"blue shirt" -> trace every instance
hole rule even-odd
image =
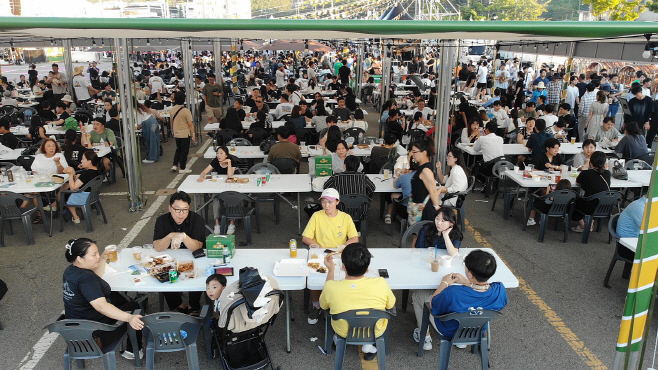
[[[498,96],[492,98],[482,105],[482,106],[486,108],[492,106],[495,101],[499,101],[500,99],[500,97]]]
[[[441,315],[451,313],[461,313],[468,312],[472,309],[482,309],[499,311],[506,306],[508,300],[504,285],[498,282],[490,283],[490,288],[486,291],[482,292],[476,291],[468,286],[458,285],[452,285],[446,288],[431,300],[432,315]],[[442,335],[452,339],[460,324],[455,320],[445,321],[435,318],[436,327]]]
[[[542,131],[533,134],[529,137],[527,142],[526,147],[531,149],[533,159],[537,158],[541,158],[541,154],[545,153],[546,149],[544,145],[546,140],[555,136],[544,131]]]
[[[402,194],[403,198],[410,196],[412,192],[411,181],[412,178],[415,173],[415,171],[400,176],[396,179],[394,183],[394,187],[402,190]]]
[[[436,227],[433,223],[432,225],[427,225],[421,228],[421,229],[418,233],[415,248],[423,248],[434,247],[438,249],[447,249],[446,246],[445,241],[442,235],[437,235],[434,239],[432,245],[426,245],[425,241],[426,235],[430,227]],[[461,245],[461,240],[451,240],[455,248],[459,249]]]
[[[543,96],[547,97],[547,93],[545,89],[539,90],[540,89],[533,91],[530,101],[537,103],[538,98],[539,96]]]
[[[619,217],[617,224],[617,233],[620,238],[629,237],[638,237],[641,229],[641,225],[645,208],[648,200],[647,196],[643,196],[629,204],[622,212]]]

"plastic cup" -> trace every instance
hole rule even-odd
[[[445,255],[441,257],[440,262],[442,266],[446,267],[450,267],[452,264],[452,258],[454,257],[447,255]]]
[[[105,248],[105,250],[108,255],[108,260],[111,262],[117,262],[118,260],[118,253],[117,246],[115,245],[110,245]]]
[[[141,261],[142,259],[142,254],[143,248],[140,246],[133,246],[132,249],[133,257],[135,261]]]
[[[433,258],[431,261],[431,271],[433,272],[437,272],[439,271],[440,261],[439,259]]]
[[[514,173],[519,173],[520,169],[519,166],[514,166]]]
[[[577,138],[573,137],[571,139],[571,143],[573,146],[576,142],[576,139]]]
[[[323,251],[321,246],[317,244],[313,244],[309,246],[309,259],[320,259],[324,257],[323,255]]]
[[[386,169],[384,171],[384,179],[387,180],[390,178],[390,170]]]
[[[411,260],[413,265],[418,265],[420,262],[421,255],[421,251],[420,250],[416,248],[412,248],[411,251]]]

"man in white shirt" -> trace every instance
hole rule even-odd
[[[486,61],[482,61],[481,65],[478,67],[477,76],[477,87],[476,98],[479,98],[487,92],[487,80],[488,70]]]
[[[417,103],[418,105],[412,112],[411,116],[413,117],[416,113],[417,112],[422,112],[424,121],[425,120],[430,119],[432,119],[433,115],[433,111],[431,108],[427,107],[426,106],[425,100],[421,98],[422,99],[419,99]]]
[[[279,62],[278,67],[278,68],[276,72],[276,86],[281,89],[282,88],[286,87],[285,76],[286,76],[284,64]]]
[[[288,94],[283,93],[285,94],[281,94],[280,102],[277,106],[274,112],[274,116],[278,119],[282,116],[291,114],[294,105],[292,104],[288,101],[289,97]]]
[[[91,100],[91,95],[96,95],[99,91],[92,87],[90,81],[83,76],[84,70],[84,66],[76,66],[74,70],[73,84],[78,105],[79,104],[85,103]]]
[[[502,103],[498,100],[493,102],[493,115],[497,122],[497,129],[507,129],[509,126],[509,118],[507,112],[502,107]]]
[[[153,76],[149,79],[149,83],[151,94],[151,99],[157,98],[157,94],[159,91],[162,95],[165,91],[164,81],[162,79],[159,75],[158,71],[154,71]]]
[[[309,81],[313,80],[317,86],[318,83],[315,70],[315,62],[313,61],[309,61],[308,66],[307,73],[308,79]]]
[[[302,95],[297,91],[297,85],[288,85],[286,89],[286,91],[291,102],[293,106],[295,105],[299,105],[299,101],[302,99]]]
[[[576,86],[578,79],[576,75],[570,77],[569,85],[567,88],[567,93],[566,97],[565,102],[570,105],[571,109],[570,113],[574,115],[574,108],[579,99],[579,90]]]
[[[476,140],[473,149],[477,152],[482,152],[484,163],[481,163],[479,167],[479,173],[485,175],[490,175],[494,163],[489,163],[491,161],[504,155],[503,147],[504,141],[502,137],[496,135],[497,126],[495,122],[489,120],[485,127],[485,134]]]
[[[544,115],[540,116],[546,123],[546,126],[549,127],[553,126],[558,120],[559,117],[556,116],[553,111],[554,109],[552,105],[549,104],[545,106],[544,111]]]
[[[425,86],[430,87],[435,87],[435,83],[431,80],[430,81],[429,76],[426,72],[422,77],[421,82],[423,82],[424,86],[420,86],[419,89],[420,87],[423,91],[425,88]]]
[[[652,80],[649,78],[645,78],[642,82],[642,92],[644,96],[651,96],[651,86]]]

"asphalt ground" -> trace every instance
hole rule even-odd
[[[509,304],[492,324],[491,366],[496,369],[605,369],[611,367],[628,281],[621,278],[622,265],[618,264],[611,278],[612,289],[603,288],[602,282],[614,249],[605,230],[592,234],[589,244],[580,244],[580,234],[569,232],[569,243],[562,243],[562,233],[549,226],[544,243],[537,243],[538,225],[522,231],[522,210],[519,202],[508,221],[502,219],[502,203],[492,213],[490,200],[486,202],[482,193],[469,194],[466,204],[467,227],[463,247],[493,247],[520,280],[520,288],[508,290]],[[127,183],[119,173],[119,181],[112,185],[104,184],[101,197],[109,221],[105,225],[99,216],[93,216],[95,231],[87,234],[84,224],[66,224],[63,234],[56,230],[50,239],[39,224],[35,228],[36,245],[27,246],[24,231],[19,223],[14,222],[14,235],[5,235],[5,248],[0,249],[0,277],[9,285],[9,292],[0,303],[0,321],[4,327],[0,335],[0,369],[61,369],[65,344],[59,337],[45,335],[44,327],[52,317],[62,312],[61,275],[67,264],[64,258],[64,246],[69,238],[92,237],[101,246],[125,242],[129,245],[141,245],[151,242],[155,218],[166,211],[166,196],[149,195],[145,211],[132,213],[127,210]],[[294,320],[291,325],[292,353],[285,352],[285,314],[279,316],[267,336],[267,342],[274,364],[285,369],[330,369],[335,356],[322,354],[317,347],[323,340],[323,321],[313,326],[307,324],[302,307],[303,295],[292,291]],[[405,313],[401,307],[401,291],[396,291],[398,315],[390,322],[391,351],[386,360],[390,369],[432,368],[438,365],[439,345],[434,335],[434,349],[418,359],[412,333],[416,325],[411,303]],[[276,226],[271,207],[263,206],[261,234],[254,234],[252,248],[285,248],[289,239],[297,236],[296,211],[282,202],[282,222]],[[176,144],[171,140],[163,144],[164,154],[158,163],[142,166],[144,190],[152,193],[181,183],[183,177],[169,171]],[[374,202],[369,219],[368,245],[372,247],[397,247],[398,234],[378,218],[379,202]],[[454,369],[480,368],[479,357],[466,350],[453,349],[451,364]],[[187,367],[184,352],[156,355],[158,369],[176,369]],[[344,369],[358,369],[363,366],[355,348],[348,348]],[[220,368],[219,360],[207,361],[203,344],[198,342],[200,368]],[[190,168],[198,174],[210,161],[199,158]],[[118,369],[132,369],[134,363],[118,357]],[[368,135],[376,131],[376,115],[370,114]],[[87,369],[102,369],[101,360],[89,360]],[[157,296],[152,294],[148,311],[156,312]],[[244,227],[239,226],[236,235],[238,241],[245,241]],[[317,197],[317,193],[302,194],[302,200]],[[654,338],[652,334],[648,351],[649,361]],[[190,149],[194,154],[200,147]],[[438,284],[442,275],[435,277]]]

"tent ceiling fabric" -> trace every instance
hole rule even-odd
[[[605,42],[626,41],[643,42],[645,33],[658,33],[658,23],[650,22],[515,22],[497,21],[493,22],[449,21],[412,21],[403,23],[377,20],[289,20],[267,19],[195,19],[55,18],[15,17],[0,17],[0,39],[4,44],[11,38],[15,43],[22,42],[54,39],[98,38],[132,38],[136,37],[153,39],[162,38],[174,39],[187,38],[239,38],[261,40],[276,39],[346,39],[367,38],[438,39],[472,39],[497,40],[510,43],[553,41],[558,42],[608,38]]]

